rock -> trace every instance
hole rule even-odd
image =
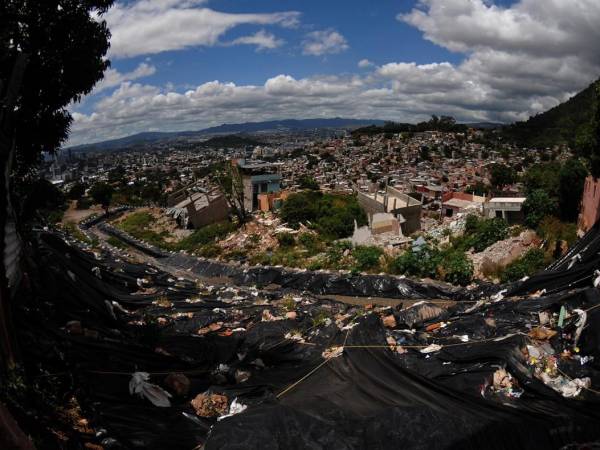
[[[225,414],[228,409],[228,399],[225,395],[202,393],[204,394],[199,394],[190,402],[197,415],[201,417],[216,417]]]
[[[164,382],[165,386],[175,395],[181,397],[185,397],[188,395],[191,383],[188,377],[181,373],[171,373],[165,378]]]
[[[287,319],[294,320],[297,318],[297,313],[293,311],[289,311],[291,312],[287,312],[285,316]]]

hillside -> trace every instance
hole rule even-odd
[[[577,136],[583,132],[589,123],[594,111],[595,97],[595,87],[600,80],[593,83],[585,89],[567,101],[543,113],[533,116],[526,121],[507,126],[502,130],[506,139],[522,146],[533,147],[550,147],[554,145],[563,143],[573,145]]]
[[[204,142],[200,143],[203,147],[222,148],[238,148],[248,146],[259,146],[265,144],[252,138],[247,136],[241,135],[231,134],[233,135],[217,136],[213,137]]]
[[[143,144],[187,138],[194,138],[211,135],[226,134],[268,132],[302,131],[331,128],[335,129],[354,128],[371,124],[380,125],[384,123],[382,120],[361,119],[327,118],[322,119],[292,119],[258,122],[250,122],[235,124],[225,124],[195,131],[165,132],[144,132],[116,139],[69,147],[72,151],[88,151],[111,150]]]

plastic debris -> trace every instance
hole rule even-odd
[[[146,398],[156,406],[161,407],[171,407],[170,399],[172,395],[159,386],[148,382],[150,375],[146,372],[134,372],[129,383],[129,391],[131,395],[137,394],[140,398]]]
[[[441,345],[437,344],[430,344],[430,345],[426,347],[421,349],[420,352],[426,354],[435,352],[441,350],[443,347]]]
[[[335,347],[331,347],[327,349],[322,353],[322,357],[326,359],[330,359],[339,357],[343,354],[344,348],[343,346],[337,346]]]
[[[245,405],[238,401],[237,396],[232,402],[227,413],[227,414],[218,417],[216,421],[220,421],[226,418],[239,414],[243,412],[247,409],[247,405]]]

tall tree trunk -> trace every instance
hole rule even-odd
[[[0,85],[0,139],[0,200],[0,352],[1,362],[4,369],[14,368],[16,358],[16,346],[11,317],[11,297],[19,278],[19,267],[21,252],[21,244],[17,232],[16,222],[10,199],[11,194],[10,183],[11,166],[14,159],[15,145],[14,110],[25,68],[27,64],[27,56],[22,54],[17,59],[13,68],[11,78],[6,85]]]

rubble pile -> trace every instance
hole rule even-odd
[[[537,248],[542,242],[532,230],[527,230],[522,232],[517,236],[513,237],[494,243],[483,251],[478,253],[469,253],[469,257],[472,261],[474,266],[474,274],[476,278],[486,278],[486,274],[495,273],[523,255],[529,250],[533,248]]]
[[[419,291],[406,287],[407,299],[418,291],[422,299],[407,308],[371,305],[363,307],[320,298],[309,293],[322,278],[296,274],[291,283],[264,290],[248,284],[217,286],[173,276],[147,265],[115,262],[109,253],[92,255],[68,244],[54,233],[39,234],[36,297],[16,311],[26,364],[49,371],[68,373],[78,383],[78,400],[94,428],[104,430],[97,434],[97,444],[107,448],[332,448],[557,448],[600,440],[600,290],[596,287],[600,262],[600,231],[597,227],[564,257],[543,273],[516,284],[452,291],[452,301],[435,295],[443,291],[423,283]],[[272,270],[261,267],[263,280]]]
[[[262,215],[247,223],[243,227],[231,234],[225,239],[219,242],[218,245],[227,252],[238,251],[245,251],[246,255],[250,255],[254,252],[261,252],[267,249],[273,249],[278,246],[277,233],[282,231],[281,220],[271,213],[263,213]]]

